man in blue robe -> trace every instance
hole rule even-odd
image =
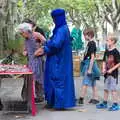
[[[45,93],[45,97],[48,106],[57,109],[63,109],[70,108],[75,106],[75,94],[74,89],[73,70],[72,51],[71,41],[70,34],[66,21],[65,15],[65,11],[62,9],[56,9],[51,12],[51,15],[55,24],[55,27],[53,31],[53,35],[50,40],[46,41],[43,48],[41,48],[35,52],[35,56],[46,54],[47,56],[46,63],[45,76],[44,85]]]

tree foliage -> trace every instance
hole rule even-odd
[[[117,32],[120,21],[120,0],[0,0],[0,19],[1,17],[0,24],[1,25],[0,32],[0,54],[2,54],[4,49],[6,49],[8,40],[14,40],[15,38],[15,34],[14,29],[16,26],[16,24],[21,23],[21,21],[25,18],[29,18],[35,21],[38,25],[46,30],[47,29],[53,24],[50,14],[51,10],[55,9],[56,8],[63,8],[66,10],[67,14],[67,21],[78,27],[83,27],[83,29],[89,27],[95,28],[94,29],[96,34],[99,30],[103,30],[103,34],[106,33],[106,28],[105,23],[109,23],[113,28],[113,30]],[[97,40],[97,33],[95,36]]]

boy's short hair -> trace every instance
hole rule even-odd
[[[108,37],[113,41],[115,42],[113,43],[117,43],[118,39],[118,34],[116,33],[108,33]]]
[[[83,33],[85,35],[87,35],[91,37],[92,39],[94,36],[94,32],[92,28],[88,28],[84,30]]]

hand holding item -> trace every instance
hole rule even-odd
[[[106,74],[106,69],[102,69],[102,73],[105,74]]]
[[[89,69],[88,68],[87,74],[91,74],[93,72]]]
[[[35,51],[34,55],[37,56],[43,55],[44,53],[44,52],[43,48],[39,48],[39,49]]]
[[[109,74],[113,73],[112,72],[112,70],[110,69],[106,72]]]
[[[24,57],[25,56],[27,56],[27,51],[25,49],[23,52]]]
[[[87,75],[89,77],[93,76],[92,75],[92,71],[89,69],[88,68]]]

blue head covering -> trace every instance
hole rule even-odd
[[[53,35],[55,33],[58,28],[68,23],[66,23],[65,10],[60,8],[58,9],[56,9],[51,12],[51,15],[53,19],[55,26],[54,30],[53,31]]]

